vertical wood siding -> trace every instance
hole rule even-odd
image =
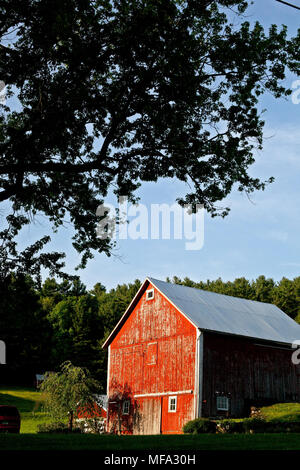
[[[300,390],[297,377],[300,373],[299,366],[293,365],[291,360],[292,350],[288,350],[271,347],[270,343],[264,346],[257,344],[262,342],[226,336],[204,333],[204,340],[203,398],[202,411],[204,416],[227,415],[237,417],[248,415],[250,405],[279,402],[286,402],[300,400]],[[218,412],[216,408],[216,401],[217,393],[227,395],[230,400],[230,412]]]
[[[156,434],[160,432],[181,432],[183,423],[194,417],[194,402],[193,397],[195,374],[195,363],[196,329],[184,316],[155,289],[154,300],[147,300],[144,292],[134,309],[112,342],[110,348],[109,394],[111,402],[117,402],[110,405],[109,416],[110,429],[116,421],[121,431],[140,434]],[[168,397],[164,393],[188,391],[178,396],[178,413],[167,413],[165,402]],[[123,416],[116,403],[125,399],[131,399],[131,411],[130,416]],[[156,394],[155,396],[135,397],[135,395],[147,395]]]

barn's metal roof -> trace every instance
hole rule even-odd
[[[300,325],[293,320],[276,306],[272,304],[249,300],[211,292],[198,289],[161,281],[151,278],[146,278],[182,312],[194,325],[200,329],[229,334],[249,337],[258,339],[290,344],[297,340],[300,340]]]
[[[108,396],[106,395],[100,394],[95,396],[96,400],[96,403],[101,406],[104,410],[107,410],[108,408]]]

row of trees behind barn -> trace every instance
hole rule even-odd
[[[7,365],[1,367],[1,383],[32,385],[36,374],[41,374],[47,370],[57,370],[62,362],[70,360],[75,365],[88,368],[94,377],[102,384],[104,393],[106,388],[106,376],[107,354],[101,346],[124,312],[141,285],[140,279],[131,283],[120,285],[108,291],[99,281],[90,291],[78,278],[71,281],[64,280],[60,282],[50,277],[38,285],[28,276],[18,276],[11,274],[0,282],[0,338],[6,342],[7,350]],[[188,278],[182,279],[175,277],[168,281],[215,292],[275,304],[300,324],[300,276],[293,279],[282,278],[279,282],[261,275],[257,279],[251,281],[242,277],[226,283],[221,279],[196,282]]]

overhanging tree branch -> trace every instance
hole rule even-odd
[[[204,202],[206,210],[213,215],[225,215],[219,204],[236,187],[247,192],[264,189],[266,183],[249,175],[248,170],[254,159],[254,147],[262,144],[263,122],[260,116],[258,102],[260,95],[267,90],[276,97],[285,96],[290,92],[283,86],[286,70],[299,70],[300,35],[288,40],[286,28],[279,29],[273,25],[267,33],[257,22],[253,27],[242,18],[248,3],[237,0],[178,1],[136,2],[111,0],[96,7],[95,3],[72,0],[65,2],[27,2],[25,6],[17,0],[2,0],[0,12],[0,26],[9,18],[10,29],[21,25],[13,43],[13,50],[0,47],[0,77],[15,90],[20,106],[12,112],[6,107],[0,108],[0,202],[10,199],[16,211],[45,214],[57,228],[68,216],[74,227],[73,245],[86,261],[97,250],[110,254],[113,245],[96,237],[95,227],[98,222],[96,208],[114,184],[114,193],[134,198],[135,191],[142,182],[175,177],[184,182],[190,181],[190,192],[180,199],[181,204]],[[239,21],[233,22],[229,19],[235,9]],[[7,246],[7,260],[16,246]],[[92,133],[88,128],[87,123],[92,123]]]
[[[276,1],[291,7],[296,9],[300,10],[300,7],[292,4],[283,0],[276,0]]]

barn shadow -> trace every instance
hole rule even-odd
[[[25,398],[0,392],[0,405],[3,405],[16,406],[20,412],[24,413],[25,412],[31,412],[36,411],[37,403],[35,400],[31,400],[30,398]]]
[[[108,412],[109,432],[113,434],[133,434],[133,430],[140,430],[141,416],[138,403],[134,398],[132,390],[128,383],[120,384],[117,380],[113,379],[110,384],[110,394],[108,402]]]

